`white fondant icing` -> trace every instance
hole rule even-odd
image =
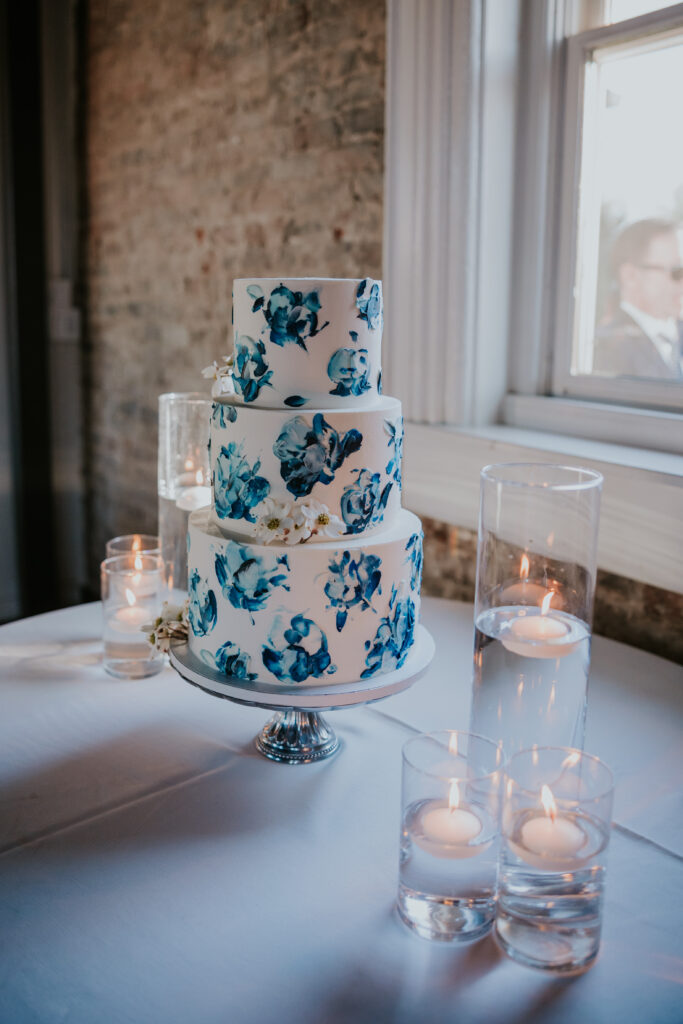
[[[231,674],[287,686],[297,682],[343,684],[391,671],[407,656],[419,615],[419,586],[422,540],[421,521],[409,511],[401,510],[392,525],[370,537],[364,536],[293,547],[260,545],[226,539],[211,521],[208,508],[191,513],[189,524],[189,562],[190,596],[197,633],[190,631],[189,649],[206,664]]]
[[[355,409],[273,410],[217,403],[211,426],[211,459],[216,521],[227,535],[254,538],[258,504],[267,496],[279,502],[318,500],[343,521],[349,533],[362,533],[391,523],[400,508],[400,456],[397,460],[395,438],[403,432],[389,429],[401,422],[401,404],[396,398],[376,398],[370,406]]]
[[[294,408],[309,409],[360,406],[376,398],[381,364],[382,304],[381,282],[370,278],[354,279],[249,278],[235,280],[233,286],[233,335],[237,402],[266,408]],[[240,348],[244,354],[240,369],[238,365]]]

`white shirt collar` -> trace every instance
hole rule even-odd
[[[677,352],[678,332],[676,323],[673,318],[659,319],[648,314],[627,302],[621,302],[621,309],[631,317],[653,343],[662,359],[669,365],[675,365]]]

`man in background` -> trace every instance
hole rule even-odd
[[[614,284],[618,291],[618,306],[607,320],[597,326],[593,356],[593,372],[612,375],[622,375],[683,381],[683,372],[681,336],[683,324],[683,268],[676,225],[666,220],[647,219],[630,224],[617,238],[611,254],[611,268]]]

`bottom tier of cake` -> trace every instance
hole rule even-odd
[[[391,527],[367,537],[351,537],[291,546],[267,546],[227,538],[211,523],[209,507],[190,514],[188,536],[190,651],[210,667],[245,680],[256,680],[290,687],[294,684],[344,684],[401,668],[412,645],[418,619],[422,561],[422,529],[418,517],[402,509]]]

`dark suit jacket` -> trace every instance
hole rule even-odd
[[[625,376],[681,380],[680,373],[672,369],[661,357],[655,345],[636,322],[624,311],[620,309],[612,320],[598,328],[596,332],[593,357],[593,372]]]

